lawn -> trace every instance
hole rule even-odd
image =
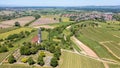
[[[23,27],[25,28],[21,28],[10,31],[3,33],[0,34],[0,39],[3,39],[8,38],[6,37],[12,34],[17,34],[21,32],[22,31],[31,31],[32,29],[33,28],[29,28]]]
[[[60,68],[104,68],[104,67],[103,63],[93,59],[91,59],[87,57],[73,53],[65,51],[63,51],[62,54],[60,64]]]

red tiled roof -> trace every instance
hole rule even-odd
[[[37,43],[38,41],[38,36],[34,36],[36,37],[33,37],[31,42],[33,43]]]

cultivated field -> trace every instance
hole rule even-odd
[[[46,24],[57,23],[60,21],[56,20],[52,19],[54,18],[39,18],[39,19],[32,23],[30,26],[37,26],[42,24]]]
[[[4,64],[0,66],[0,68],[52,68],[50,67],[46,67],[34,66],[35,65],[31,66],[24,64],[13,64],[15,65],[11,64]]]
[[[80,31],[78,38],[80,40],[85,44],[87,45],[96,52],[99,57],[109,59],[120,60],[120,56],[119,51],[120,53],[120,47],[119,42],[120,44],[120,37],[119,39],[120,35],[119,26],[115,24],[108,25],[103,23],[104,24],[98,24],[102,27],[95,27],[97,28],[89,27],[89,26],[82,29]]]
[[[31,31],[33,29],[31,28],[18,28],[20,29],[16,29],[8,32],[2,33],[0,35],[0,39],[8,38],[6,37],[12,34],[17,34],[21,32],[22,31]]]
[[[104,68],[104,64],[103,66],[102,62],[100,62],[96,60],[88,58],[84,56],[73,53],[65,51],[63,51],[61,58],[60,64],[60,68]]]
[[[35,18],[31,16],[26,16],[28,17],[24,17],[11,20],[0,22],[0,27],[3,28],[11,27],[15,25],[15,22],[19,22],[21,26],[23,26],[28,23],[35,19]]]

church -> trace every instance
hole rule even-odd
[[[41,28],[39,28],[38,31],[38,35],[36,36],[32,39],[32,43],[38,43],[38,44],[42,42],[42,37]]]

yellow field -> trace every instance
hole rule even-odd
[[[6,37],[12,34],[17,34],[21,32],[22,31],[31,31],[33,29],[31,28],[21,28],[14,30],[4,33],[0,34],[0,39],[3,39],[8,38]]]

